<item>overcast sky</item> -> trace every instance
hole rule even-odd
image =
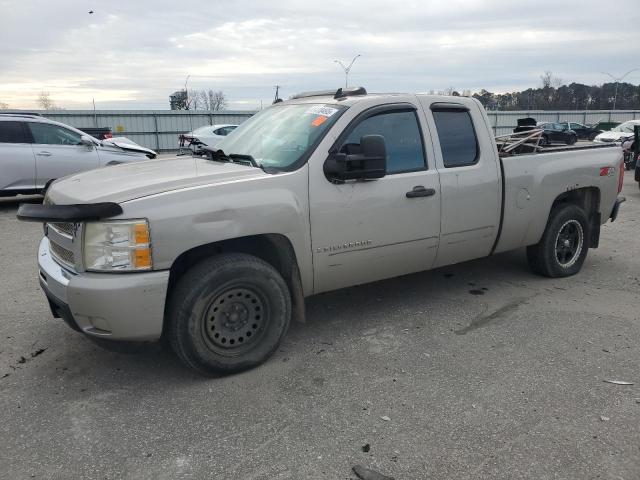
[[[231,109],[254,109],[273,100],[273,86],[279,83],[284,98],[298,91],[338,87],[344,83],[344,74],[333,60],[349,61],[356,54],[362,54],[352,69],[349,85],[363,85],[370,91],[421,92],[441,89],[508,91],[540,85],[539,76],[547,69],[564,80],[599,85],[608,79],[601,71],[620,75],[640,65],[640,9],[639,0],[553,0],[520,1],[440,0],[404,1],[325,0],[318,2],[285,0],[257,1],[71,0],[0,0],[0,100],[15,108],[35,108],[38,92],[49,91],[56,103],[68,109],[87,109],[94,97],[98,109],[168,109],[168,94],[183,87],[188,74],[190,88],[212,88],[226,92]],[[640,85],[640,70],[626,79]]]

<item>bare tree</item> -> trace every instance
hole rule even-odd
[[[9,104],[5,102],[0,101],[0,110],[5,110],[9,109]]]
[[[42,91],[39,96],[37,101],[40,106],[43,110],[53,110],[57,108],[49,92],[43,91]]]
[[[211,89],[196,90],[194,89],[189,91],[188,109],[195,110],[217,111],[221,111],[225,109],[227,105],[227,101],[226,96],[223,91],[215,91]]]
[[[562,79],[553,75],[552,71],[545,71],[543,75],[540,76],[543,88],[559,88],[563,83]]]
[[[208,100],[207,104],[208,110],[213,111],[221,111],[226,109],[227,105],[227,100],[226,96],[223,91],[214,91],[210,88],[206,93]]]

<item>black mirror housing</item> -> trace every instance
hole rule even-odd
[[[326,176],[331,180],[343,181],[348,180],[362,180],[382,178],[386,175],[386,167],[387,157],[385,141],[383,136],[379,135],[366,135],[361,137],[360,142],[360,147],[361,153],[354,153],[350,154],[341,152],[332,154],[327,160],[324,165],[324,171]]]

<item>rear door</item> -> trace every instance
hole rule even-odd
[[[442,266],[489,255],[498,233],[500,219],[502,178],[496,159],[497,153],[492,134],[478,105],[473,101],[464,99],[450,102],[433,101],[430,97],[421,97],[431,128],[440,180],[441,196],[441,234],[435,266]]]
[[[31,190],[35,188],[35,158],[25,125],[22,121],[11,120],[9,121],[0,121],[0,190]]]
[[[424,144],[424,117],[418,109],[414,101],[368,107],[365,102],[350,108],[334,127],[340,134],[333,147],[337,150],[354,152],[358,148],[363,135],[382,135],[385,139],[387,154],[387,171],[385,177],[369,181],[331,182],[323,173],[323,165],[328,155],[328,149],[318,149],[310,161],[309,192],[315,287],[316,293],[356,284],[369,282],[431,268],[436,256],[440,226],[440,187],[430,144]]]
[[[48,181],[60,178],[75,173],[99,167],[99,158],[95,146],[87,146],[80,143],[81,135],[67,128],[57,125],[38,122],[27,122],[33,139],[33,148],[36,160],[36,181],[37,188],[43,188]]]

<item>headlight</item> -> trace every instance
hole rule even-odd
[[[89,271],[143,271],[152,269],[152,255],[148,220],[127,220],[125,221],[91,222],[86,224],[84,234],[84,259],[85,269]]]

